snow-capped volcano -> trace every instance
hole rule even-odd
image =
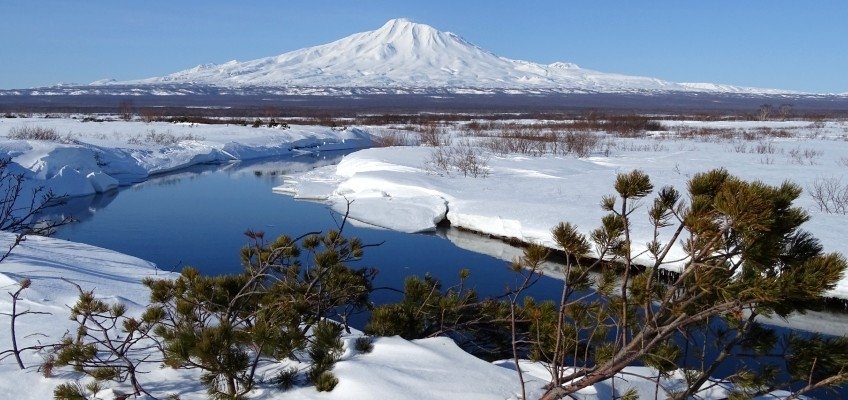
[[[509,91],[600,92],[665,91],[732,93],[787,93],[787,91],[765,90],[724,85],[675,83],[653,78],[604,73],[580,68],[574,64],[560,62],[546,65],[500,57],[465,40],[453,33],[439,31],[431,26],[404,19],[392,19],[377,30],[355,34],[327,44],[298,50],[271,57],[242,62],[232,61],[222,64],[206,64],[165,76],[134,81],[96,83],[102,85],[175,84],[196,84],[227,87],[257,86],[261,87],[344,88],[403,88],[416,89],[435,88],[459,92],[476,89],[495,89]]]

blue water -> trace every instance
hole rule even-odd
[[[325,153],[317,156],[265,160],[226,166],[198,166],[178,173],[153,178],[143,183],[106,194],[73,199],[62,210],[76,216],[81,222],[61,228],[56,237],[103,247],[152,261],[161,269],[178,271],[185,266],[193,266],[208,274],[236,273],[241,271],[238,250],[248,242],[244,234],[247,229],[263,231],[270,240],[283,233],[295,237],[307,232],[337,229],[341,217],[323,204],[296,200],[289,196],[273,193],[272,188],[282,183],[282,173],[307,168],[311,162],[330,163],[344,153]],[[383,243],[379,246],[366,248],[364,258],[352,265],[376,267],[380,270],[375,285],[402,289],[404,277],[430,273],[448,285],[456,282],[459,268],[471,269],[469,282],[483,295],[501,295],[505,285],[516,280],[506,261],[460,248],[444,238],[433,234],[407,234],[385,230],[358,227],[348,222],[343,230],[345,235],[359,238],[366,244]],[[544,278],[532,289],[535,296],[554,299],[561,289],[561,282]],[[390,291],[379,291],[373,297],[377,303],[393,300],[398,294]]]

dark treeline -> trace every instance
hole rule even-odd
[[[476,119],[507,119],[522,118],[545,119],[566,119],[590,115],[618,116],[632,114],[645,114],[702,119],[760,119],[762,106],[772,104],[776,109],[782,105],[791,105],[791,117],[811,119],[848,117],[848,96],[810,96],[784,97],[689,94],[644,95],[636,94],[550,94],[534,96],[526,95],[454,95],[434,96],[413,94],[401,95],[384,94],[351,96],[239,95],[216,94],[175,96],[62,95],[50,96],[24,95],[0,95],[0,115],[10,115],[36,113],[116,114],[126,110],[128,104],[136,115],[151,114],[156,116],[220,118],[288,117],[295,118],[364,118],[363,123],[383,123],[414,124],[436,119],[444,121]]]

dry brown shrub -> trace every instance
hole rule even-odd
[[[444,128],[438,124],[434,123],[429,123],[424,125],[420,125],[414,129],[419,135],[419,142],[423,145],[434,146],[432,147],[449,145],[449,137],[446,133]]]
[[[55,129],[36,126],[23,126],[10,128],[7,136],[9,139],[20,140],[29,140],[52,141],[60,142],[63,138],[57,133]]]
[[[828,213],[848,214],[848,185],[844,185],[840,178],[832,177],[827,178],[818,178],[813,182],[812,186],[808,188],[808,191],[819,207],[821,211]]]
[[[374,137],[373,144],[377,147],[411,146],[418,144],[415,140],[409,137],[409,135],[403,132],[395,131],[388,131],[381,135]]]
[[[425,163],[425,169],[429,172],[444,176],[450,176],[456,174],[461,174],[466,177],[480,177],[484,178],[489,175],[488,158],[484,152],[479,148],[467,141],[463,141],[456,145],[452,146],[439,146],[435,147],[433,152]]]

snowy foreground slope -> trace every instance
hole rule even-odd
[[[823,127],[812,127],[809,122],[664,122],[670,131],[645,138],[607,138],[602,150],[584,158],[547,155],[541,156],[481,154],[487,161],[488,177],[466,177],[456,173],[445,174],[428,167],[436,150],[430,147],[371,148],[348,155],[336,166],[323,167],[294,177],[274,190],[301,198],[327,200],[342,210],[347,200],[353,200],[351,217],[382,227],[410,232],[432,230],[439,221],[446,219],[454,226],[502,237],[554,246],[550,231],[559,221],[570,221],[586,234],[599,225],[603,212],[600,207],[601,196],[613,193],[612,185],[616,174],[639,168],[649,174],[656,189],[669,184],[685,191],[687,180],[696,173],[722,167],[741,178],[775,184],[790,180],[805,189],[797,203],[811,214],[812,220],[803,226],[820,239],[826,251],[837,251],[848,255],[848,215],[822,213],[809,192],[817,181],[832,179],[847,184],[848,164],[848,127],[843,123],[832,123]],[[675,138],[675,129],[703,128],[729,129],[740,135],[764,128],[787,131],[790,137],[767,137],[754,140],[710,138],[692,139]],[[644,212],[634,219],[635,244],[650,242],[650,226]],[[848,276],[828,295],[848,299],[848,280]],[[476,141],[482,145],[484,138],[454,138],[453,142]]]
[[[263,384],[251,393],[250,399],[335,399],[362,400],[378,398],[404,400],[463,398],[476,400],[519,399],[520,389],[512,361],[486,362],[464,352],[449,338],[437,338],[409,341],[396,337],[375,338],[373,351],[364,355],[356,352],[352,343],[361,333],[355,332],[344,338],[345,352],[332,371],[340,381],[332,392],[319,393],[311,386],[295,388],[284,392]],[[32,286],[25,291],[17,306],[19,312],[27,310],[43,314],[30,314],[19,317],[17,324],[19,345],[23,347],[54,342],[75,328],[68,318],[70,306],[75,303],[78,293],[77,284],[84,290],[94,290],[97,297],[109,302],[118,302],[127,306],[128,315],[138,315],[147,303],[148,294],[141,282],[145,277],[172,278],[174,273],[160,271],[147,261],[97,247],[50,238],[30,237],[3,263],[0,272],[0,288],[11,293],[18,289],[17,282],[24,278],[32,279]],[[23,353],[24,371],[20,370],[10,356],[0,362],[0,399],[41,400],[52,398],[53,389],[59,384],[76,381],[85,383],[89,379],[66,368],[56,368],[53,377],[46,378],[37,370],[45,355],[29,351]],[[207,399],[205,389],[199,385],[199,375],[196,371],[161,368],[153,362],[140,377],[143,386],[159,399],[175,393],[183,400]],[[616,381],[617,390],[636,389],[642,398],[654,398],[655,382],[631,374],[645,377],[656,376],[656,372],[645,367],[630,367]],[[525,371],[528,398],[540,398],[545,380],[545,371],[541,365],[523,361],[522,367]],[[583,389],[575,399],[609,399],[613,393],[611,380]],[[293,361],[262,364],[259,376],[273,377],[279,370],[300,365]],[[126,393],[130,387],[109,384],[98,394],[97,399],[114,399],[121,393]],[[662,386],[669,390],[680,389],[683,375],[676,373],[662,380]],[[702,394],[706,398],[724,398],[728,392],[721,384]],[[0,349],[11,348],[8,329],[0,329]],[[1,296],[0,313],[11,312],[10,296]],[[13,236],[0,231],[0,245],[5,247]],[[666,393],[660,388],[659,399],[667,398]]]
[[[446,89],[454,93],[464,94],[483,93],[490,89],[499,89],[511,93],[555,92],[559,93],[610,92],[684,92],[754,94],[789,94],[784,90],[762,89],[707,83],[676,83],[654,78],[605,73],[581,68],[572,63],[558,62],[547,65],[501,57],[481,48],[450,32],[443,32],[431,26],[401,18],[390,20],[377,30],[354,34],[331,43],[302,49],[275,56],[240,62],[234,60],[223,64],[205,64],[165,76],[131,81],[99,81],[91,85],[142,85],[185,84],[230,87],[258,86],[277,87],[286,93],[321,94],[321,88],[395,88],[402,91],[429,88]]]
[[[70,306],[75,303],[78,293],[75,283],[85,290],[94,290],[98,297],[111,302],[119,302],[126,305],[131,314],[138,314],[148,302],[148,293],[140,281],[145,277],[170,278],[173,274],[157,270],[153,264],[137,258],[96,247],[49,238],[31,237],[3,262],[0,274],[0,289],[13,292],[22,278],[30,278],[33,282],[18,305],[19,310],[49,313],[21,316],[17,323],[19,343],[24,346],[58,341],[61,336],[74,327],[68,318]],[[285,392],[263,389],[257,391],[255,398],[266,399],[275,398],[368,399],[379,393],[393,399],[448,398],[457,393],[465,393],[469,399],[511,398],[518,387],[513,372],[470,356],[448,339],[433,339],[411,342],[398,338],[381,338],[376,341],[374,350],[366,355],[359,355],[349,348],[334,370],[341,382],[331,394],[319,394],[311,387]],[[35,369],[43,360],[39,354],[25,352],[24,365],[33,367],[21,372],[11,357],[0,362],[0,399],[51,399],[53,388],[60,383],[83,378],[69,371],[59,371],[54,378],[45,378]],[[154,364],[150,374],[144,374],[145,387],[151,388],[159,398],[173,392],[185,399],[206,399],[205,390],[198,384],[199,374],[167,369],[161,370]],[[0,349],[11,348],[8,329],[1,329],[0,334]],[[10,296],[1,296],[0,312],[9,313],[11,308]],[[264,373],[271,374],[286,365],[266,365]],[[0,242],[4,247],[11,239],[11,235],[0,231]],[[109,393],[103,393],[103,398],[111,398]]]

